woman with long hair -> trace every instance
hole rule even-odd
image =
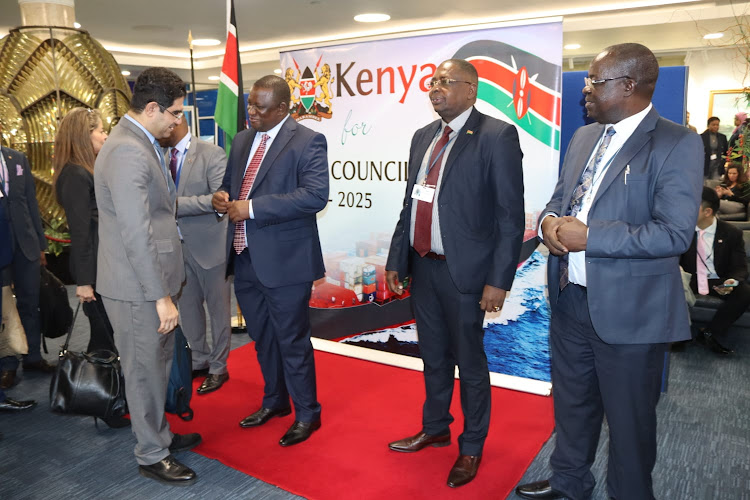
[[[91,331],[88,352],[102,349],[113,350],[113,331],[100,297],[95,290],[97,249],[98,249],[98,213],[94,190],[94,162],[107,137],[99,111],[79,107],[68,112],[59,125],[56,137],[53,162],[54,170],[54,183],[58,202],[64,209],[70,230],[71,244],[71,255],[70,262],[71,272],[77,284],[76,295],[83,304],[83,309],[90,321]]]
[[[725,173],[722,184],[716,187],[716,191],[720,199],[720,213],[737,213],[746,211],[750,198],[750,184],[747,179],[746,174],[741,164],[734,162],[725,168]]]

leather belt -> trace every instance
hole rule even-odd
[[[423,257],[435,260],[445,261],[446,259],[445,255],[436,254],[435,252],[430,251]]]

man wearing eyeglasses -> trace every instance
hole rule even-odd
[[[412,140],[409,162],[409,176],[404,203],[392,240],[386,267],[386,282],[392,293],[403,294],[402,280],[411,275],[411,293],[419,337],[420,354],[424,363],[426,398],[423,408],[421,431],[415,435],[390,443],[389,449],[400,452],[416,452],[428,446],[448,446],[451,440],[450,425],[453,421],[450,411],[456,364],[459,368],[464,428],[458,439],[459,456],[448,474],[447,484],[451,487],[463,486],[476,476],[489,426],[490,410],[490,387],[488,366],[483,344],[483,323],[485,312],[500,312],[515,275],[524,229],[522,154],[515,126],[482,114],[473,107],[477,97],[478,76],[475,67],[465,60],[451,59],[439,65],[430,83],[429,100],[440,119],[417,131]]]
[[[133,432],[136,438],[135,454],[141,475],[169,484],[188,484],[195,480],[195,473],[175,459],[172,454],[190,449],[202,442],[199,434],[173,435],[164,415],[168,379],[174,350],[173,331],[178,321],[178,312],[173,299],[179,292],[185,277],[182,250],[175,217],[176,189],[157,140],[168,137],[182,119],[185,85],[176,74],[163,68],[149,68],[142,72],[135,84],[129,111],[112,131],[96,160],[94,173],[97,204],[99,212],[99,237],[97,287],[113,326],[122,367]]]
[[[660,117],[651,101],[660,68],[654,54],[641,44],[629,43],[608,47],[592,61],[583,91],[588,116],[597,122],[579,129],[570,142],[559,180],[539,227],[543,242],[549,248],[548,287],[551,308],[550,345],[556,436],[555,449],[550,459],[552,475],[548,480],[519,486],[516,491],[520,497],[540,499],[566,498],[585,499],[591,496],[596,482],[591,472],[604,415],[609,425],[608,498],[645,500],[654,498],[651,473],[656,460],[656,405],[659,400],[665,354],[668,343],[691,338],[678,259],[691,245],[701,196],[703,158],[701,137],[686,128]]]

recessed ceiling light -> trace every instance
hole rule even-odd
[[[196,46],[213,46],[220,45],[220,40],[214,39],[194,39],[192,43]]]
[[[577,43],[574,43],[570,44],[564,45],[564,49],[569,50],[573,50],[580,49],[581,47],[581,45]]]
[[[711,33],[704,35],[703,39],[718,39],[723,37],[724,35],[724,33]]]
[[[74,22],[73,25],[74,28],[79,29],[81,28],[81,24],[77,22]]]
[[[123,76],[127,76],[131,75],[131,72],[127,70],[122,70],[121,73]]]
[[[381,22],[387,21],[391,18],[389,15],[380,13],[370,13],[357,15],[354,17],[354,21],[366,23]]]
[[[212,81],[216,81],[220,80],[220,76],[213,75],[208,77],[208,80]]]
[[[277,74],[281,74],[282,70],[278,68],[274,70],[274,73]]]

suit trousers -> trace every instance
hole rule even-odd
[[[572,283],[562,290],[552,311],[550,327],[550,347],[555,419],[556,445],[549,462],[553,471],[551,485],[573,500],[589,499],[596,483],[590,470],[594,460],[604,415],[609,423],[609,448],[607,486],[609,497],[621,500],[645,500],[654,499],[651,474],[656,460],[656,405],[659,400],[666,344],[606,344],[598,337],[590,319],[586,288]]]
[[[28,260],[16,243],[12,263],[5,269],[10,269],[11,280],[17,300],[17,307],[21,322],[24,328],[28,344],[28,354],[24,356],[24,363],[29,363],[41,361],[41,321],[39,309],[40,275],[40,259],[39,255],[35,260]],[[13,355],[0,359],[0,369],[14,371],[18,368],[19,364],[18,358]]]
[[[484,336],[483,323],[485,312],[479,308],[480,294],[465,294],[460,292],[453,283],[446,262],[421,257],[411,249],[410,254],[413,281],[411,287],[412,301],[418,332],[420,354],[423,361],[426,397],[423,409],[423,432],[432,435],[447,432],[453,419],[449,411],[453,393],[455,366],[459,367],[461,404],[464,417],[464,429],[458,439],[460,454],[476,456],[481,455],[489,427],[491,397],[488,365],[483,343]]]
[[[231,318],[230,283],[226,275],[226,264],[223,263],[210,269],[205,269],[199,265],[191,253],[188,245],[183,242],[182,248],[185,265],[186,281],[182,289],[179,299],[180,319],[183,332],[192,349],[192,365],[194,370],[208,368],[210,374],[223,374],[227,372],[227,360],[231,345]],[[210,349],[207,340],[206,314],[204,300],[210,317],[212,345]]]
[[[152,465],[168,456],[173,435],[165,416],[165,408],[168,380],[174,354],[174,334],[161,335],[157,331],[160,323],[154,302],[131,302],[115,300],[104,297],[103,302],[115,331],[115,341],[119,354],[125,382],[125,388],[133,433],[137,441],[134,452],[138,465]]]
[[[311,329],[309,315],[309,305],[312,283],[308,282],[275,288],[267,288],[258,280],[249,252],[246,248],[242,253],[234,258],[235,280],[235,293],[243,315],[247,321],[248,333],[255,343],[259,363],[265,383],[262,407],[276,409],[289,407],[289,396],[294,404],[296,421],[311,422],[320,419],[321,407],[317,399],[314,353],[311,341]]]
[[[743,281],[729,294],[723,296],[718,294],[712,287],[722,284],[724,280],[718,279],[709,279],[709,295],[722,299],[722,303],[707,326],[706,329],[716,336],[723,336],[731,326],[747,311],[750,304],[750,285]],[[696,287],[694,293],[698,296]]]

